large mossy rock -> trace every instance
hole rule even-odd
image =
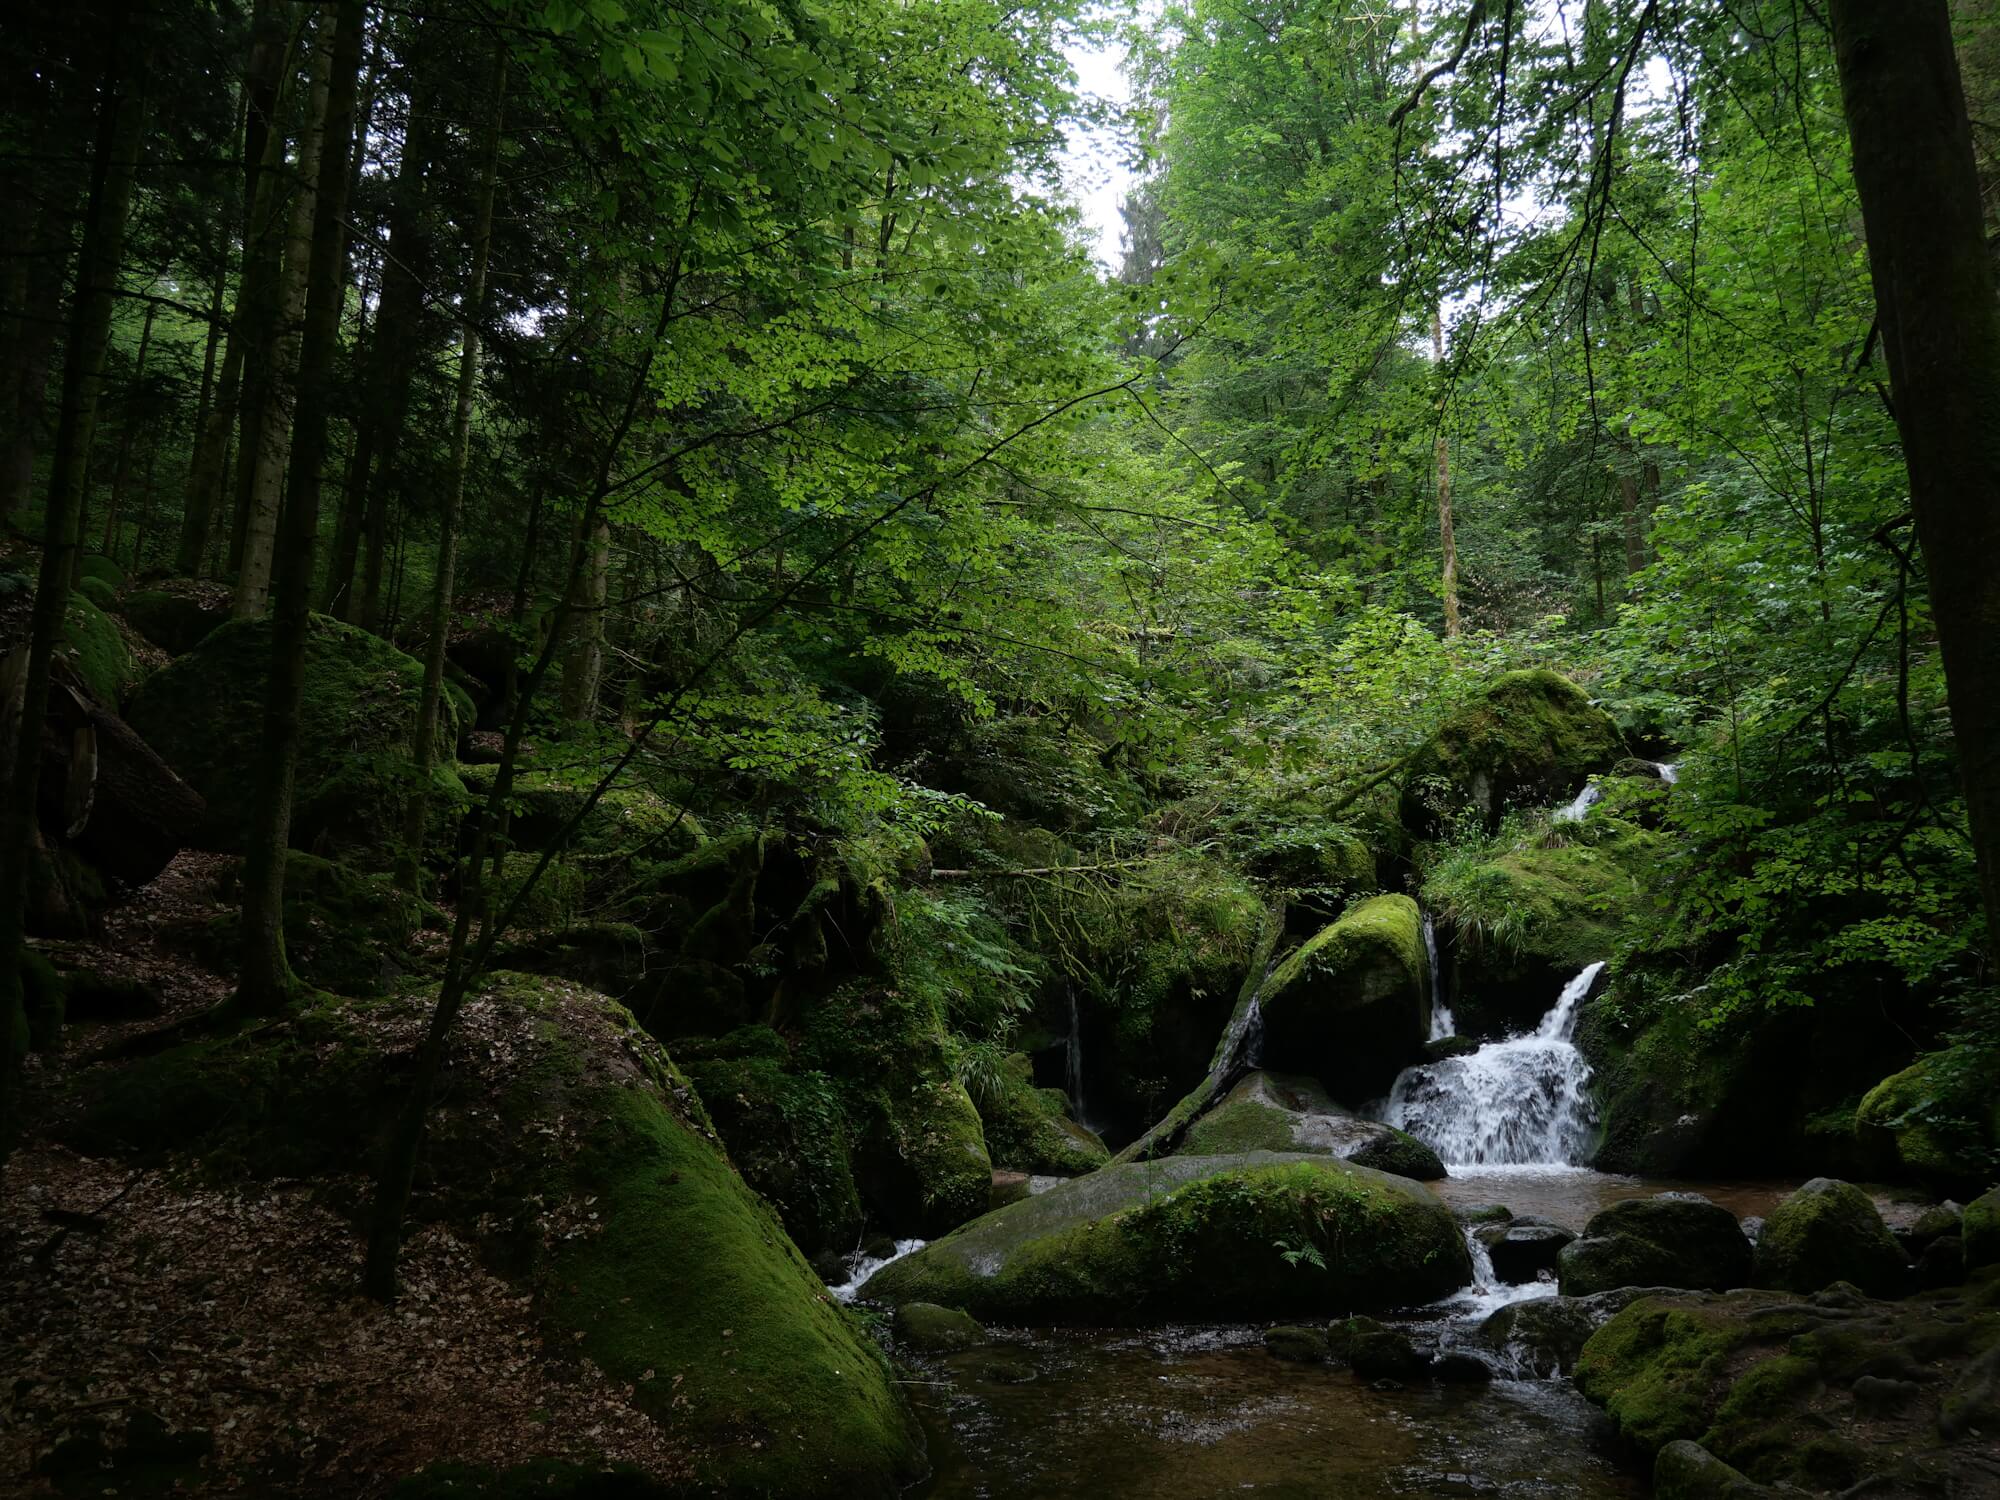
[[[291,851],[287,856],[284,896],[284,931],[287,960],[300,977],[316,987],[342,996],[367,997],[388,993],[413,970],[408,944],[432,911],[385,874],[365,872],[299,851]],[[210,921],[202,947],[216,965],[226,970],[241,957],[241,915],[230,911]],[[232,870],[219,883],[218,896],[225,901],[241,902],[240,870]]]
[[[1449,1293],[1471,1279],[1470,1257],[1450,1210],[1419,1183],[1316,1156],[1255,1152],[1224,1157],[1178,1157],[1109,1167],[996,1211],[878,1272],[862,1290],[866,1299],[891,1303],[926,1301],[959,1308],[985,1321],[1117,1325],[1165,1319],[1295,1319],[1422,1303]]]
[[[190,650],[229,619],[227,586],[190,580],[168,580],[150,588],[129,590],[119,601],[119,611],[140,637],[176,657]]]
[[[877,1226],[899,1234],[938,1236],[984,1212],[991,1196],[993,1168],[978,1111],[950,1065],[947,1034],[934,1003],[913,990],[857,981],[811,1003],[795,1054],[798,1065],[836,1079],[853,1149],[854,1178]]]
[[[996,1075],[973,1092],[980,1116],[987,1150],[995,1168],[1039,1175],[1074,1176],[1097,1169],[1110,1161],[1110,1154],[1098,1136],[1072,1118],[1068,1101],[1060,1090],[1034,1087],[1031,1062],[1025,1054],[1016,1053],[1006,1058]]]
[[[1474,1341],[1497,1358],[1502,1368],[1518,1376],[1544,1379],[1572,1373],[1589,1338],[1612,1317],[1643,1297],[1673,1294],[1672,1288],[1629,1287],[1582,1297],[1562,1296],[1532,1298],[1508,1304],[1488,1316],[1474,1333]]]
[[[1436,1181],[1448,1175],[1434,1150],[1418,1139],[1381,1122],[1367,1120],[1340,1107],[1315,1079],[1256,1070],[1244,1076],[1225,1097],[1190,1126],[1176,1154],[1199,1156],[1229,1155],[1250,1151],[1299,1152],[1326,1155],[1372,1169],[1422,1181]]]
[[[1963,1258],[1965,1267],[1969,1272],[2000,1264],[2000,1189],[1994,1189],[1982,1195],[1967,1206],[1962,1217]]]
[[[1586,1224],[1583,1237],[1563,1247],[1558,1259],[1558,1280],[1563,1296],[1582,1296],[1636,1285],[1721,1290],[1747,1285],[1752,1269],[1752,1248],[1734,1214],[1695,1194],[1665,1193],[1653,1197],[1624,1200],[1596,1213]]]
[[[117,713],[127,689],[136,676],[132,654],[115,620],[84,592],[71,593],[57,653],[97,704]]]
[[[1139,787],[1104,747],[1047,716],[1014,715],[964,725],[958,746],[944,756],[931,775],[943,789],[963,793],[1014,820],[1066,835],[1135,822],[1145,803]]]
[[[1419,908],[1408,896],[1384,895],[1359,902],[1281,961],[1265,982],[1258,998],[1266,1031],[1262,1056],[1277,1069],[1319,1077],[1339,1098],[1370,1099],[1385,1094],[1400,1069],[1420,1058],[1428,1027],[1429,973]]]
[[[921,1470],[921,1440],[875,1345],[825,1290],[771,1211],[730,1167],[692,1086],[620,1005],[563,982],[501,973],[467,1003],[439,1090],[412,1217],[444,1222],[476,1246],[489,1266],[529,1290],[552,1340],[596,1364],[689,1451],[701,1492],[799,1496],[892,1496]],[[407,1083],[410,1038],[419,1032],[432,997],[420,994],[363,1005],[324,1003],[235,1035],[186,1044],[102,1079],[81,1109],[71,1139],[88,1149],[199,1155],[206,1170],[307,1177],[351,1172],[372,1150],[371,1127],[389,1119]]]
[[[1991,1054],[1962,1050],[1927,1054],[1866,1092],[1855,1114],[1854,1129],[1862,1163],[1870,1173],[1891,1179],[1915,1180],[1943,1190],[1976,1190],[1991,1181],[2000,1155],[2000,1077]]]
[[[1911,1267],[1868,1194],[1848,1183],[1824,1177],[1813,1179],[1785,1198],[1766,1218],[1755,1249],[1753,1274],[1756,1286],[1801,1293],[1813,1293],[1836,1282],[1848,1282],[1874,1297],[1892,1297],[1910,1289]]]
[[[793,1239],[808,1256],[829,1248],[845,1250],[854,1244],[865,1223],[854,1181],[848,1128],[837,1084],[822,1073],[790,1071],[790,1049],[781,1037],[767,1028],[753,1026],[712,1042],[694,1044],[682,1050],[682,1063],[743,1176],[777,1210]]]
[[[1794,1485],[1810,1494],[1990,1495],[2000,1468],[2000,1412],[1994,1401],[1995,1362],[2000,1360],[2000,1280],[1896,1303],[1872,1302],[1843,1287],[1810,1299],[1749,1289],[1722,1295],[1680,1293],[1638,1300],[1604,1325],[1585,1345],[1574,1376],[1579,1389],[1605,1407],[1621,1436],[1649,1456],[1676,1442],[1695,1442],[1757,1483]]]
[[[1522,670],[1502,674],[1484,694],[1448,719],[1407,766],[1402,799],[1402,819],[1411,830],[1428,837],[1465,809],[1492,829],[1510,807],[1553,805],[1573,797],[1591,774],[1608,768],[1626,754],[1616,723],[1570,680],[1549,670]]]
[[[409,752],[422,681],[422,665],[374,635],[324,616],[313,616],[307,650],[291,840],[295,846],[380,867],[392,865],[415,779]],[[129,706],[128,718],[141,735],[208,801],[204,841],[223,849],[240,848],[254,806],[265,743],[264,714],[272,631],[267,620],[232,621],[144,682]],[[466,794],[450,765],[470,708],[462,694],[447,686],[439,714],[430,826],[444,841],[454,837]]]
[[[1450,861],[1428,878],[1421,893],[1424,906],[1451,929],[1451,1008],[1464,1035],[1495,1037],[1532,1026],[1554,1003],[1564,984],[1586,966],[1617,954],[1653,907],[1652,886],[1670,849],[1665,838],[1609,818],[1584,837],[1533,836],[1478,861]]]

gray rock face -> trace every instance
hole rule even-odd
[[[1180,1156],[1104,1168],[993,1212],[879,1271],[861,1291],[864,1299],[895,1304],[928,1300],[992,1321],[1129,1325],[1167,1317],[1289,1320],[1431,1301],[1469,1282],[1472,1268],[1461,1230],[1443,1204],[1419,1183],[1323,1157],[1297,1153],[1250,1152],[1216,1157]]]
[[[1434,1151],[1420,1140],[1382,1122],[1365,1119],[1341,1107],[1314,1078],[1258,1071],[1245,1075],[1224,1099],[1189,1127],[1178,1154],[1207,1155],[1254,1150],[1323,1154],[1377,1170],[1424,1181],[1440,1180],[1448,1174]]]
[[[1487,1251],[1498,1279],[1511,1284],[1524,1284],[1536,1281],[1543,1272],[1556,1273],[1561,1250],[1579,1237],[1574,1232],[1545,1219],[1530,1215],[1517,1218],[1508,1223],[1483,1226],[1474,1233]]]
[[[1757,1500],[1773,1493],[1768,1487],[1754,1482],[1695,1442],[1679,1440],[1664,1446],[1656,1458],[1653,1478],[1655,1500]]]
[[[1734,1215],[1696,1194],[1670,1193],[1615,1203],[1589,1219],[1583,1237],[1562,1248],[1558,1260],[1558,1279],[1564,1296],[1584,1296],[1623,1287],[1658,1286],[1719,1291],[1749,1284],[1752,1268],[1752,1248]]]

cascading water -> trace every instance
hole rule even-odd
[[[1084,1119],[1083,1061],[1080,1014],[1080,1009],[1074,987],[1070,985],[1068,992],[1069,1031],[1065,1059],[1065,1083],[1073,1118],[1079,1121]]]
[[[1671,785],[1678,782],[1678,763],[1659,762],[1654,764],[1663,782]]]
[[[1534,1032],[1486,1045],[1469,1054],[1406,1069],[1395,1082],[1384,1118],[1430,1145],[1450,1168],[1505,1165],[1572,1166],[1588,1145],[1595,1118],[1587,1090],[1590,1069],[1572,1040],[1577,1010],[1605,965],[1594,963],[1570,981]]]
[[[1589,809],[1602,799],[1602,786],[1593,778],[1572,801],[1554,812],[1552,816],[1554,822],[1579,822],[1583,820]]]
[[[1445,1001],[1444,979],[1433,920],[1429,913],[1423,913],[1421,928],[1430,974],[1431,1002],[1428,1040],[1437,1041],[1456,1035],[1455,1020]]]

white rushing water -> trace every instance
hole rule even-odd
[[[1663,781],[1670,785],[1678,782],[1678,763],[1656,762],[1655,767]]]
[[[1395,1082],[1385,1113],[1386,1121],[1430,1144],[1450,1169],[1506,1165],[1556,1167],[1574,1164],[1588,1147],[1595,1118],[1587,1088],[1590,1069],[1573,1042],[1577,1010],[1605,965],[1594,962],[1569,982],[1534,1032],[1486,1045],[1469,1054],[1406,1069]]]
[[[1433,920],[1428,912],[1422,915],[1422,933],[1430,974],[1431,1004],[1428,1041],[1438,1041],[1455,1035],[1455,1020],[1445,1001],[1444,979]]]
[[[863,1285],[880,1269],[923,1247],[927,1242],[919,1238],[896,1240],[894,1253],[883,1258],[857,1254],[849,1261],[849,1278],[846,1282],[829,1287],[830,1294],[839,1302],[850,1303],[855,1300]]]
[[[1582,821],[1591,807],[1601,800],[1603,793],[1599,782],[1593,778],[1573,800],[1553,813],[1553,821],[1573,823]]]

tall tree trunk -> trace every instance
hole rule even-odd
[[[176,571],[189,578],[199,575],[225,487],[231,430],[234,423],[243,357],[243,342],[231,333],[224,356],[220,378],[198,424],[185,495],[181,532],[176,555]],[[218,317],[222,282],[219,276],[217,286]]]
[[[1638,477],[1631,472],[1621,472],[1616,476],[1620,499],[1626,572],[1629,576],[1639,572],[1645,567],[1645,534]]]
[[[336,542],[327,588],[330,612],[375,631],[381,625],[391,492],[397,479],[397,461],[420,349],[424,304],[423,271],[429,260],[425,200],[443,123],[424,70],[413,84],[402,157],[390,199],[380,298],[342,524]],[[354,580],[358,558],[362,576],[358,589]]]
[[[60,298],[70,263],[67,226],[75,204],[48,202],[41,208],[25,276],[24,300],[18,336],[5,353],[13,372],[9,380],[11,403],[0,411],[0,418],[8,421],[5,452],[0,454],[0,519],[18,513],[32,489],[34,465],[43,418],[51,359],[64,320]]]
[[[451,463],[430,614],[423,681],[412,749],[415,771],[405,832],[403,882],[411,892],[420,893],[430,777],[435,763],[435,741],[452,609],[456,557],[469,456],[469,433],[479,370],[481,330],[491,243],[505,88],[505,48],[496,41],[491,110],[482,156],[482,180],[473,234],[471,266],[462,306],[460,360],[451,441]]]
[[[562,705],[565,716],[578,721],[588,719],[596,712],[605,652],[605,619],[609,588],[610,527],[600,509],[578,524],[587,525],[585,566],[580,582],[581,596],[570,626],[570,650],[563,664]]]
[[[1445,429],[1446,404],[1443,390],[1445,375],[1445,350],[1440,309],[1433,308],[1432,337],[1435,376],[1439,384],[1434,449],[1436,497],[1442,557],[1442,593],[1445,636],[1450,639],[1460,633],[1459,603],[1457,582],[1458,572],[1448,441]]]
[[[243,952],[237,1007],[254,1014],[274,1011],[289,1001],[295,986],[283,944],[283,889],[297,758],[321,479],[334,393],[334,366],[344,294],[342,275],[349,166],[365,16],[365,0],[337,0],[329,9],[328,64],[315,179],[306,181],[315,198],[298,377],[298,391],[277,567],[260,783],[244,865]]]
[[[1985,238],[1977,170],[1946,0],[1831,0],[1837,59],[1882,336],[1941,655],[1987,919],[1987,944],[2000,940],[2000,565],[2000,307],[1996,307],[1994,271]]]
[[[323,28],[313,48],[311,99],[296,166],[298,189],[292,201],[275,306],[277,333],[261,396],[260,428],[243,525],[243,539],[231,611],[237,619],[262,615],[269,601],[279,521],[292,442],[317,198],[328,187],[321,175],[332,50]],[[346,182],[342,180],[339,194],[344,201]]]
[[[255,0],[246,84],[244,249],[233,337],[242,339],[232,516],[226,569],[233,574],[240,568],[263,434],[267,392],[280,331],[279,312],[287,216],[284,165],[285,133],[279,116],[290,55],[312,7],[291,0]],[[286,12],[294,12],[298,27],[287,26]]]
[[[66,615],[82,495],[97,413],[138,154],[144,128],[144,104],[127,76],[118,39],[114,34],[104,73],[76,285],[66,341],[61,408],[45,513],[44,543],[28,653],[16,680],[21,697],[0,704],[0,723],[17,718],[4,813],[0,818],[0,1151],[12,1141],[18,1050],[25,1037],[20,973],[29,864],[35,839],[41,759],[41,735],[54,649]]]
[[[140,420],[145,376],[158,304],[149,300],[143,318],[141,338],[135,361],[133,374],[126,392],[124,414],[100,552],[115,561],[117,534],[130,481],[136,430]],[[77,560],[79,575],[83,555],[79,549]]]

